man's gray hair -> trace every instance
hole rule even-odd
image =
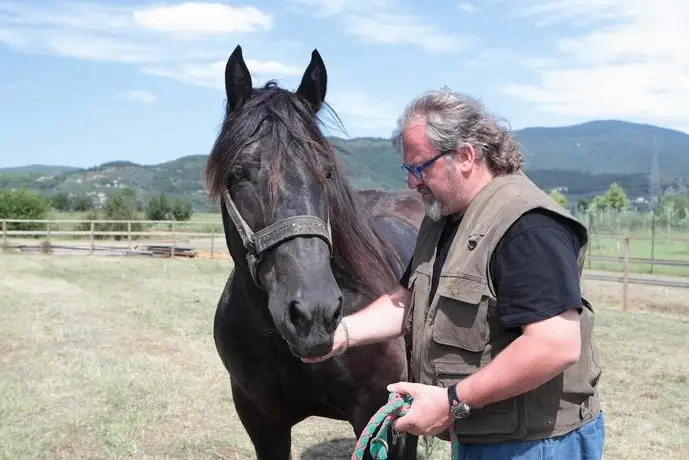
[[[426,136],[438,153],[443,152],[450,153],[470,144],[476,149],[479,159],[485,158],[487,166],[496,175],[509,174],[523,167],[524,157],[507,123],[503,126],[498,119],[489,113],[482,103],[478,100],[443,87],[439,90],[428,91],[410,102],[398,120],[397,128],[392,138],[393,146],[401,152],[402,136],[409,124],[415,121],[425,121]]]

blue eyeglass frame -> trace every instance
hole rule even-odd
[[[437,155],[421,164],[417,166],[411,166],[405,163],[401,163],[401,168],[405,171],[412,174],[415,178],[423,179],[422,171],[431,165],[440,158],[449,152],[442,152]]]

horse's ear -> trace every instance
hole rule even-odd
[[[296,93],[307,100],[316,112],[320,109],[325,99],[327,84],[327,73],[325,65],[318,51],[314,49],[311,56],[311,60],[303,76],[299,87]]]
[[[225,85],[228,104],[230,110],[235,110],[239,108],[248,100],[251,95],[252,89],[252,83],[251,76],[243,58],[241,46],[238,44],[226,63],[225,72]]]

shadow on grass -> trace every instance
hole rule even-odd
[[[355,444],[351,438],[342,438],[338,439],[333,439],[316,444],[306,448],[298,460],[322,460],[326,459],[331,460],[350,460]]]

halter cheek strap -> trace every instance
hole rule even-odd
[[[316,216],[308,215],[300,215],[288,217],[278,221],[254,233],[241,216],[228,191],[224,191],[223,197],[226,209],[241,238],[243,245],[247,252],[246,257],[250,273],[254,282],[259,288],[263,288],[258,277],[258,267],[260,263],[262,253],[292,238],[306,236],[313,236],[322,238],[327,244],[332,257],[332,234],[329,217],[326,222]]]

